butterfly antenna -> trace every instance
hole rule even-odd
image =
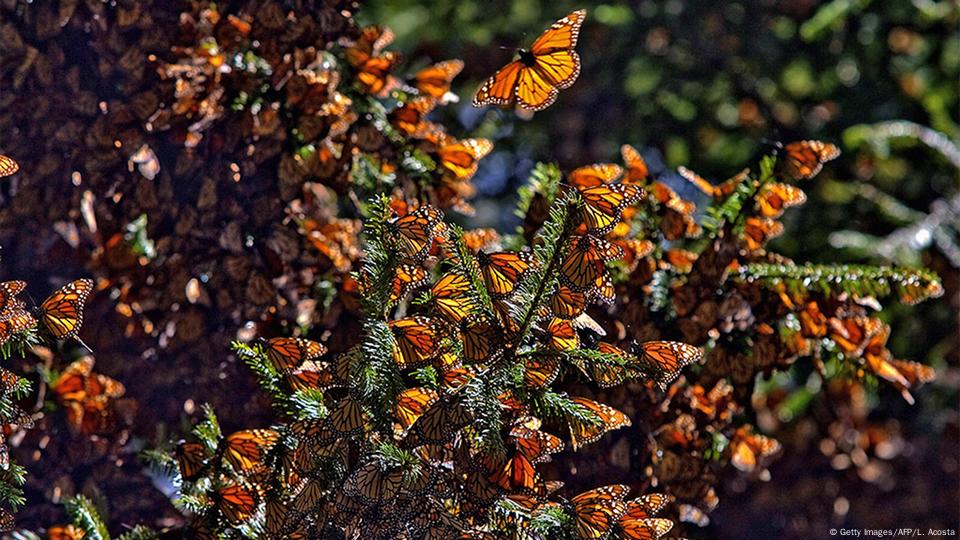
[[[74,336],[74,339],[84,347],[91,354],[95,354],[91,347],[90,347],[78,336]]]

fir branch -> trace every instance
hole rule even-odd
[[[581,422],[597,425],[601,424],[601,419],[594,413],[588,409],[576,403],[565,393],[558,393],[551,390],[546,390],[534,396],[530,403],[537,417],[558,420],[573,418]]]
[[[785,286],[788,292],[803,295],[813,290],[828,296],[845,293],[861,297],[868,296],[884,297],[895,291],[904,300],[912,303],[941,295],[943,290],[938,276],[929,270],[921,269],[852,265],[827,265],[807,264],[799,266],[755,263],[741,267],[735,279],[750,283],[755,281],[769,288]]]
[[[514,212],[516,216],[522,219],[526,217],[534,200],[537,195],[543,196],[548,205],[552,205],[557,195],[562,178],[562,174],[558,166],[554,163],[547,163],[539,162],[532,169],[527,184],[519,188],[518,192],[519,200]]]
[[[106,526],[99,514],[92,501],[81,495],[79,495],[66,500],[64,504],[72,523],[83,530],[86,534],[84,538],[88,538],[92,540],[109,540],[110,536]]]
[[[380,195],[369,202],[366,209],[368,213],[365,217],[362,235],[363,239],[364,257],[359,273],[354,273],[354,278],[364,286],[361,305],[364,315],[371,319],[383,320],[389,305],[389,297],[396,264],[396,257],[388,242],[387,223],[392,214],[387,195]]]
[[[193,435],[206,445],[211,452],[215,451],[219,443],[222,433],[218,419],[211,405],[205,403],[202,407],[204,415],[204,419],[195,426],[193,430]]]
[[[470,283],[468,294],[473,304],[481,308],[485,317],[491,321],[495,321],[493,303],[482,278],[476,260],[463,240],[463,229],[454,224],[450,224],[449,226],[453,257],[451,261],[456,271],[465,277]]]
[[[390,421],[392,408],[398,395],[405,387],[398,367],[393,355],[395,344],[394,336],[387,324],[380,320],[367,320],[364,325],[364,338],[357,351],[362,356],[362,362],[355,362],[356,372],[354,378],[360,403],[369,411],[371,411],[378,430],[384,433],[390,433],[393,429]]]
[[[155,540],[160,538],[159,534],[155,531],[143,525],[138,525],[131,530],[119,536],[117,540]]]
[[[534,320],[534,316],[546,300],[547,293],[552,292],[557,282],[556,269],[563,255],[563,248],[567,240],[572,214],[569,209],[575,202],[575,195],[570,193],[555,202],[551,207],[549,217],[537,235],[539,242],[534,247],[534,256],[541,265],[545,265],[542,271],[535,272],[532,279],[522,282],[518,288],[520,294],[518,294],[520,310],[524,315],[514,342],[514,350],[520,345],[527,335]]]

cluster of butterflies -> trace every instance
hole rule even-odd
[[[38,307],[35,312],[46,329],[57,340],[76,338],[83,321],[84,307],[87,299],[94,288],[94,282],[89,279],[79,279],[65,285],[46,298]],[[13,336],[26,330],[37,326],[37,319],[27,306],[19,297],[28,285],[23,281],[16,280],[0,282],[0,345],[5,344]]]
[[[321,419],[294,421],[289,427],[292,445],[278,445],[273,431],[256,430],[250,445],[258,450],[251,463],[260,463],[268,450],[275,447],[287,464],[281,489],[258,482],[255,468],[230,463],[230,438],[214,452],[198,443],[181,443],[177,453],[182,478],[189,481],[225,458],[242,480],[228,482],[211,495],[216,514],[234,524],[252,516],[265,503],[265,529],[274,536],[303,534],[322,526],[385,531],[383,537],[420,536],[428,529],[441,534],[487,527],[496,502],[507,499],[525,509],[512,519],[516,527],[545,509],[560,483],[544,480],[536,466],[565,448],[562,439],[545,431],[519,395],[546,390],[568,366],[606,387],[643,375],[665,385],[686,365],[700,360],[700,350],[684,343],[661,341],[639,343],[631,354],[609,343],[588,339],[586,305],[605,296],[611,301],[613,285],[605,264],[621,256],[623,251],[604,237],[621,222],[623,212],[642,198],[643,191],[635,185],[582,182],[571,187],[565,236],[557,240],[552,290],[544,290],[542,306],[527,317],[522,314],[532,277],[550,264],[528,251],[488,250],[496,235],[478,233],[454,238],[439,209],[425,205],[412,210],[394,201],[395,216],[385,223],[387,247],[399,256],[388,290],[386,310],[402,305],[409,314],[385,321],[392,338],[392,360],[406,385],[390,408],[390,443],[415,452],[421,480],[432,487],[410,485],[411,471],[382,464],[362,442],[358,458],[355,444],[370,439],[377,422],[354,396],[351,376],[365,364],[359,354],[348,352],[329,359],[325,345],[305,338],[271,338],[262,343],[263,358],[290,392],[322,392],[327,414]],[[466,388],[505,362],[521,371],[516,387],[496,396],[503,414],[505,455],[476,447],[475,416],[464,396]],[[617,487],[609,501],[607,488],[571,500],[585,538],[600,538],[615,528],[649,531],[652,536],[623,534],[627,538],[656,538],[665,524],[621,515],[625,488]],[[632,421],[622,412],[586,397],[571,397],[571,403],[586,414],[567,417],[570,444],[575,450]],[[330,469],[346,470],[340,499],[330,508],[328,476]],[[606,362],[591,362],[568,353],[590,347]],[[357,277],[361,294],[373,294],[374,280],[361,272]],[[440,520],[424,519],[427,510],[447,517]],[[421,377],[428,371],[436,374],[433,383]],[[424,292],[411,303],[416,290]]]

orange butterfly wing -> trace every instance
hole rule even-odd
[[[80,279],[66,285],[51,295],[41,304],[40,309],[41,319],[56,339],[64,339],[75,336],[83,321],[83,309],[86,301],[93,289],[94,283],[91,279]]]
[[[12,158],[5,155],[0,154],[0,178],[6,177],[15,174],[20,168],[19,164]]]
[[[456,59],[440,62],[423,69],[416,74],[414,78],[414,86],[424,95],[429,96],[435,99],[440,99],[449,91],[451,82],[462,70],[464,66],[463,61]]]

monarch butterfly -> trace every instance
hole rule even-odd
[[[649,170],[639,151],[637,151],[632,145],[624,144],[621,148],[621,155],[627,170],[626,176],[623,183],[640,184],[645,182],[649,174]]]
[[[390,304],[397,302],[408,294],[408,292],[421,286],[428,282],[428,276],[426,270],[417,265],[406,263],[401,263],[396,270],[396,274],[392,282],[389,300]]]
[[[16,297],[24,290],[27,284],[23,281],[12,281],[0,282],[0,319],[6,318],[14,313],[14,311],[22,311],[26,305]]]
[[[630,419],[623,413],[607,405],[583,397],[574,397],[571,401],[584,408],[595,416],[599,422],[592,422],[575,417],[569,417],[568,420],[572,446],[575,451],[580,447],[594,442],[607,432],[631,425]]]
[[[86,536],[86,532],[81,528],[71,524],[69,525],[59,525],[50,527],[47,531],[47,536],[48,540],[81,540]]]
[[[407,442],[413,447],[428,444],[444,444],[458,432],[473,420],[468,410],[458,397],[448,397],[437,402],[431,407],[418,419],[413,424],[407,437]]]
[[[397,243],[402,253],[419,263],[424,260],[431,249],[435,234],[442,228],[443,215],[441,211],[431,206],[424,206],[404,216],[394,219],[387,223],[387,229]]]
[[[357,71],[357,79],[364,91],[373,95],[380,95],[388,85],[390,73],[400,58],[398,53],[381,50],[393,42],[394,36],[392,31],[384,27],[375,25],[363,28],[359,39],[351,46],[345,50],[347,60]]]
[[[261,463],[265,454],[279,441],[279,433],[271,429],[251,429],[235,432],[225,438],[224,457],[236,471],[241,472],[249,471]]]
[[[213,498],[217,507],[225,518],[232,523],[240,523],[249,519],[255,512],[259,503],[259,498],[256,492],[252,488],[239,484],[233,484],[222,487],[216,491]]]
[[[696,207],[692,202],[683,199],[673,190],[661,182],[654,182],[650,188],[654,196],[661,206],[662,217],[660,223],[660,229],[666,239],[671,241],[686,237],[695,237],[700,234],[701,228],[692,217]]]
[[[542,388],[547,386],[553,382],[559,372],[559,360],[557,356],[550,354],[529,354],[524,361],[524,382],[526,386],[533,388]]]
[[[650,372],[655,380],[663,386],[675,379],[682,368],[694,362],[699,362],[702,357],[702,349],[682,342],[666,341],[650,341],[639,344],[637,352],[640,365]]]
[[[608,343],[601,341],[597,343],[597,351],[608,356],[609,361],[592,361],[577,365],[581,370],[602,388],[612,387],[621,383],[628,375],[631,357],[624,351]]]
[[[177,446],[175,450],[175,455],[182,480],[191,481],[196,480],[205,467],[208,456],[206,447],[202,444],[198,442],[193,442],[181,441]]]
[[[323,390],[338,386],[344,386],[348,380],[343,373],[338,374],[335,370],[330,369],[330,366],[311,361],[306,361],[297,369],[293,370],[286,374],[286,379],[291,388],[295,391],[301,391],[311,389],[318,389]],[[339,358],[335,360],[334,368],[348,368],[348,361],[344,358]]]
[[[630,518],[625,515],[618,520],[616,528],[615,538],[627,540],[657,540],[672,529],[675,523],[671,520],[662,518]]]
[[[558,318],[565,319],[572,319],[584,312],[589,299],[586,293],[574,290],[568,286],[560,284],[551,297],[550,302],[550,308],[553,315]]]
[[[14,529],[15,525],[15,519],[13,514],[9,511],[5,509],[0,509],[0,532],[8,532]]]
[[[493,327],[487,319],[480,317],[469,317],[461,321],[460,330],[461,338],[463,342],[463,357],[466,361],[473,362],[479,362],[489,360],[495,352],[496,344],[495,337],[491,331]]]
[[[749,250],[754,251],[761,249],[768,241],[779,236],[783,233],[784,228],[781,222],[766,218],[749,217],[745,220],[743,240]]]
[[[583,202],[579,209],[579,216],[588,230],[601,234],[608,232],[620,221],[622,210],[640,200],[644,195],[644,191],[635,185],[625,184],[616,184],[612,185],[601,185],[578,189]]]
[[[666,260],[670,266],[680,273],[687,273],[691,271],[698,257],[697,253],[691,251],[680,249],[671,249],[666,251]]]
[[[900,300],[909,305],[914,305],[926,299],[939,297],[943,295],[944,289],[942,285],[937,281],[931,281],[924,283],[918,280],[916,281],[911,280],[906,282],[900,283],[897,288]]]
[[[492,151],[493,145],[490,140],[481,138],[456,140],[451,137],[446,136],[441,138],[438,144],[437,154],[441,165],[459,180],[466,180],[470,178],[477,172],[478,162]]]
[[[560,89],[569,88],[580,74],[580,58],[573,49],[576,45],[580,29],[586,15],[586,10],[577,10],[556,22],[537,38],[529,50],[519,49],[519,58],[501,69],[484,83],[474,96],[473,105],[479,107],[490,104],[509,107],[515,103],[530,111],[539,111],[551,105],[556,99]]]
[[[94,283],[91,279],[80,279],[67,284],[47,298],[41,305],[39,309],[41,319],[56,339],[63,339],[75,337],[83,321],[83,312],[85,303],[93,289]]]
[[[626,511],[623,516],[623,519],[640,519],[653,517],[661,511],[665,506],[671,502],[671,496],[657,493],[650,493],[627,502]]]
[[[308,339],[298,338],[279,337],[266,340],[266,354],[269,361],[278,372],[288,373],[298,368],[304,362],[322,356],[327,352],[327,348],[322,344]]]
[[[418,366],[424,364],[436,355],[438,341],[437,328],[433,321],[427,317],[415,316],[389,321],[388,325],[394,335],[395,343],[393,354],[395,360],[401,369]]]
[[[6,314],[0,319],[0,345],[6,343],[13,335],[33,327],[37,324],[36,319],[29,313],[25,311],[13,311],[12,313]]]
[[[454,59],[436,63],[421,70],[413,77],[413,84],[422,95],[428,96],[433,99],[442,101],[449,92],[451,83],[456,76],[461,72],[464,66],[464,62],[458,59]]]
[[[568,182],[572,185],[579,188],[586,188],[609,184],[618,178],[623,174],[623,168],[615,164],[601,163],[580,167],[572,171],[568,175]]]
[[[20,168],[19,164],[12,158],[5,155],[0,154],[0,178],[10,176],[16,173]]]
[[[402,429],[406,430],[419,418],[425,413],[427,409],[435,403],[439,397],[437,391],[422,387],[408,388],[399,394],[393,409],[394,413],[397,418]]]
[[[804,140],[790,143],[783,146],[782,151],[783,156],[777,162],[776,171],[780,176],[800,180],[810,179],[815,176],[821,171],[823,164],[837,158],[840,154],[839,148],[834,144],[813,140]]]
[[[435,108],[437,102],[433,99],[421,96],[408,100],[391,112],[390,117],[392,124],[399,129],[414,138],[423,138],[429,134],[435,132],[438,128],[432,123],[426,120],[427,115]]]
[[[736,430],[730,444],[731,462],[738,470],[750,472],[756,468],[759,458],[771,456],[780,450],[781,446],[777,440],[763,435],[753,433],[751,427],[743,426]]]
[[[525,278],[533,262],[531,255],[527,252],[508,252],[487,253],[481,250],[477,253],[477,257],[484,282],[488,290],[494,297],[503,298],[510,296],[515,290],[520,281]]]
[[[349,496],[357,497],[370,504],[379,503],[394,497],[402,485],[403,481],[403,470],[395,469],[388,472],[383,470],[379,462],[372,460],[360,466],[345,484],[345,491]]]
[[[749,169],[745,169],[736,175],[728,179],[721,184],[715,185],[710,182],[691,170],[681,166],[676,170],[681,176],[696,187],[705,194],[717,200],[723,200],[734,192],[739,185],[749,178]]]
[[[764,186],[761,190],[757,197],[757,207],[761,216],[769,218],[777,218],[781,216],[785,208],[803,204],[807,199],[805,193],[798,188],[787,184],[779,183],[772,183]]]
[[[93,357],[86,356],[69,364],[62,374],[51,384],[51,389],[60,402],[77,401],[83,401],[100,396],[104,396],[108,398],[116,398],[122,396],[125,391],[124,386],[115,380],[99,373],[94,374],[92,370],[94,363]]]
[[[536,463],[549,460],[549,456],[563,450],[564,446],[563,442],[557,437],[551,434],[524,426],[514,426],[511,430],[509,434],[513,439],[518,451],[522,453],[532,463]]]
[[[609,485],[589,490],[574,497],[570,500],[574,517],[574,529],[578,538],[586,540],[603,538],[608,534],[613,524],[627,510],[623,499],[630,489],[625,485]]]
[[[461,321],[477,308],[474,300],[467,294],[470,290],[470,282],[466,277],[456,271],[445,274],[435,283],[431,289],[434,305],[439,313],[456,322]]]
[[[524,492],[531,492],[540,481],[540,477],[533,464],[528,457],[516,448],[505,456],[481,456],[480,460],[487,472],[487,479],[507,492],[520,490]]]
[[[604,239],[589,235],[571,237],[568,246],[569,250],[559,269],[564,284],[577,291],[588,291],[596,288],[601,282],[606,270],[605,266],[606,262],[622,258],[624,254],[622,248]]]
[[[365,423],[365,419],[363,411],[359,403],[347,395],[338,403],[336,408],[330,413],[329,420],[329,425],[331,429],[342,437],[353,437],[362,431]]]
[[[545,331],[545,335],[547,340],[547,346],[556,351],[571,351],[579,348],[580,344],[578,334],[571,321],[558,318],[552,318],[548,324]]]

